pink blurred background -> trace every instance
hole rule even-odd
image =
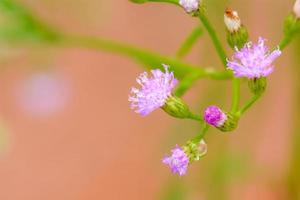
[[[164,199],[164,195],[170,190],[169,185],[174,185],[176,191],[181,191],[187,200],[214,199],[224,199],[209,194],[214,187],[221,197],[236,200],[258,199],[275,200],[288,199],[285,183],[290,159],[294,96],[294,83],[297,77],[294,76],[293,48],[289,47],[277,63],[275,73],[271,76],[268,90],[265,95],[242,119],[237,130],[229,135],[210,130],[207,140],[209,147],[208,155],[192,166],[188,175],[180,178],[171,174],[166,167],[161,164],[161,159],[176,143],[181,144],[197,133],[197,127],[194,122],[184,121],[170,118],[160,111],[156,111],[148,117],[142,118],[129,109],[127,98],[130,87],[135,84],[135,77],[143,70],[138,64],[127,58],[103,52],[76,48],[64,48],[35,45],[17,48],[6,44],[0,47],[0,61],[1,65],[0,82],[1,144],[0,167],[0,200],[97,200],[102,199],[117,200],[121,199],[140,200]],[[20,2],[28,7],[49,23],[66,31],[88,35],[100,36],[141,46],[168,55],[173,55],[189,32],[198,24],[198,20],[188,16],[179,8],[171,5],[155,3],[140,5],[127,1],[115,0],[108,1],[98,0],[21,0]],[[222,22],[223,12],[227,6],[239,11],[244,24],[248,27],[252,41],[261,36],[268,38],[268,45],[276,45],[282,36],[282,19],[291,11],[293,0],[284,0],[220,1],[207,1],[208,7],[207,11],[225,45],[225,34]],[[214,82],[210,80],[200,80],[184,98],[193,108],[201,110],[206,105],[218,103],[228,107],[230,103],[227,93],[230,89],[230,83],[226,81]],[[221,67],[206,32],[185,60],[207,66]],[[211,167],[222,161],[225,156],[226,175],[216,173]],[[219,181],[225,175],[225,182]],[[249,93],[245,92],[244,101]]]

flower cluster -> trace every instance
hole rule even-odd
[[[163,65],[165,72],[162,72],[159,68],[151,71],[152,76],[148,76],[147,72],[142,73],[137,79],[137,81],[141,86],[140,90],[134,87],[131,90],[131,94],[128,99],[131,104],[131,108],[143,116],[147,115],[153,111],[158,108],[162,108],[165,112],[174,117],[182,118],[186,118],[191,114],[188,108],[179,97],[173,96],[172,92],[178,82],[174,76],[173,72],[169,72],[169,65]],[[188,166],[190,162],[198,160],[206,154],[206,143],[202,140],[199,142],[194,142],[190,141],[182,148],[178,146],[172,150],[172,156],[167,156],[163,159],[163,163],[169,166],[173,173],[177,173],[181,176],[185,174]]]
[[[208,106],[200,117],[190,112],[189,108],[180,97],[173,95],[179,93],[173,91],[178,83],[173,72],[171,71],[169,66],[163,64],[164,71],[157,69],[152,70],[150,75],[146,72],[143,73],[136,79],[141,88],[132,87],[129,97],[129,101],[133,110],[143,116],[147,115],[159,108],[163,110],[171,116],[178,118],[187,118],[196,120],[201,123],[201,131],[199,135],[188,141],[184,146],[177,146],[171,150],[171,154],[163,158],[162,162],[170,168],[172,172],[182,176],[186,174],[188,167],[192,162],[197,161],[205,155],[207,151],[207,146],[203,139],[206,131],[209,125],[214,127],[223,132],[233,131],[237,126],[241,116],[261,95],[265,91],[267,83],[266,77],[272,73],[274,69],[274,62],[281,54],[279,47],[272,51],[265,45],[266,39],[260,37],[257,43],[248,42],[248,31],[242,23],[236,11],[226,9],[224,16],[224,21],[227,31],[227,41],[230,47],[235,50],[231,59],[227,59],[221,44],[215,45],[221,57],[224,62],[225,67],[233,72],[234,77],[232,77],[234,87],[232,108],[230,112],[224,111],[217,106]],[[215,34],[211,33],[212,28],[204,15],[203,5],[201,0],[179,0],[177,3],[186,10],[185,11],[193,16],[199,16],[210,35],[215,43],[219,43],[218,39]],[[247,78],[250,91],[255,95],[242,107],[240,107],[239,97],[240,91],[240,83],[239,78]],[[178,91],[195,80],[189,77],[190,73],[184,77],[187,80],[178,86]],[[299,18],[300,9],[300,0],[297,0],[294,7],[294,13],[293,17]],[[145,0],[131,0],[137,2],[144,2]],[[224,70],[224,73],[230,74]],[[295,20],[299,23],[299,19]],[[280,44],[281,49],[283,44]]]

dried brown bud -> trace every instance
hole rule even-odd
[[[234,33],[232,32],[237,32],[241,27],[241,21],[238,15],[237,11],[233,11],[227,8],[224,15],[224,20],[226,27],[227,28],[229,32]]]

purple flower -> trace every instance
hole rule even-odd
[[[216,106],[210,106],[208,107],[207,107],[204,113],[204,120],[209,124],[216,127],[220,127],[224,125],[225,121],[227,120],[227,116],[221,109]]]
[[[178,82],[173,73],[168,71],[169,66],[163,64],[164,70],[165,68],[165,73],[160,70],[161,69],[156,69],[151,71],[153,77],[148,77],[148,74],[145,72],[140,75],[137,79],[138,84],[142,87],[138,89],[134,87],[131,90],[131,95],[128,100],[131,102],[131,108],[135,110],[135,111],[143,116],[147,115],[156,109],[162,107],[165,103],[168,97],[171,96],[172,91]]]
[[[171,156],[167,156],[164,158],[163,158],[162,162],[170,167],[172,172],[174,173],[178,173],[181,176],[186,174],[187,168],[189,163],[189,159],[187,155],[183,150],[182,148],[177,145],[176,146],[172,151],[171,150],[172,154]]]
[[[253,44],[250,42],[245,45],[241,50],[236,49],[236,51],[232,59],[232,61],[228,61],[227,64],[228,68],[234,71],[234,75],[237,77],[248,77],[248,79],[265,77],[272,73],[274,67],[272,63],[275,59],[281,55],[281,50],[277,49],[270,53],[268,49],[265,45],[265,39],[259,37],[258,44]]]

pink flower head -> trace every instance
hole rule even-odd
[[[151,70],[152,77],[148,77],[148,74],[145,72],[140,75],[137,79],[138,84],[142,87],[138,89],[134,87],[131,90],[131,95],[128,100],[131,102],[131,108],[135,110],[135,111],[143,116],[147,115],[156,109],[162,107],[165,103],[168,97],[171,95],[172,91],[178,82],[173,73],[168,71],[169,66],[163,65],[165,72],[163,72],[159,69]]]
[[[265,77],[272,73],[274,68],[272,62],[282,54],[278,47],[275,51],[269,52],[268,48],[265,45],[265,39],[259,38],[257,45],[250,42],[245,45],[241,50],[236,49],[236,51],[233,56],[232,60],[227,62],[227,65],[229,69],[233,70],[235,77],[246,77],[250,79],[255,78]]]
[[[176,145],[176,146],[172,151],[171,150],[172,154],[171,156],[167,156],[161,161],[165,164],[168,165],[173,173],[177,173],[181,176],[186,174],[187,168],[189,163],[189,159],[187,155],[183,150],[182,148]]]
[[[216,106],[211,106],[207,107],[204,113],[204,120],[209,124],[216,127],[220,127],[224,124],[227,119],[227,116],[221,109]]]

